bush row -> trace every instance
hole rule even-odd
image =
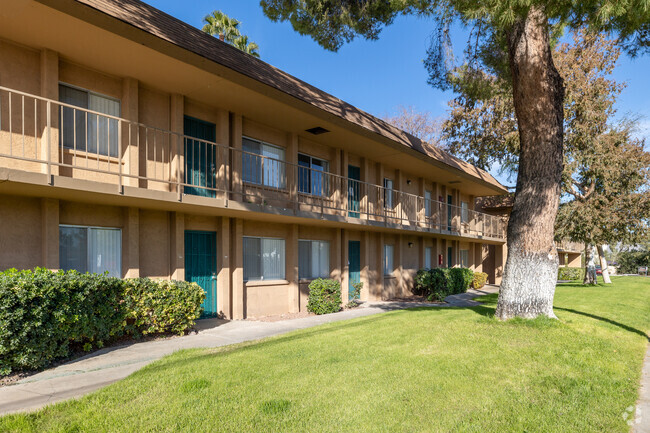
[[[558,280],[579,280],[583,278],[584,271],[583,268],[559,267],[558,270]]]
[[[202,312],[201,304],[206,296],[204,292],[197,284],[180,281],[156,281],[145,278],[124,280],[97,274],[81,274],[75,271],[59,272],[38,268],[33,271],[8,270],[0,273],[0,375],[9,374],[12,370],[35,369],[44,367],[56,360],[67,357],[75,350],[89,350],[102,347],[105,343],[125,335],[138,338],[142,335],[173,332],[180,334],[189,330]]]
[[[434,269],[420,269],[416,274],[413,292],[417,295],[424,296],[430,301],[443,301],[446,296],[466,292],[474,279],[474,272],[466,268],[436,268]]]

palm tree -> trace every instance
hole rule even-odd
[[[218,36],[220,40],[232,44],[240,35],[238,27],[240,23],[238,20],[229,17],[221,11],[213,11],[212,14],[207,15],[204,19],[205,24],[202,30],[205,32],[214,36]]]
[[[233,46],[246,53],[258,58],[261,56],[258,51],[259,47],[257,43],[248,40],[248,36],[243,35],[236,38],[233,42]]]

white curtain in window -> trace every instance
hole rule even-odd
[[[284,164],[285,153],[284,149],[263,144],[262,147],[262,155],[268,158],[264,158],[264,185],[279,188],[285,188],[285,162]]]
[[[261,258],[261,238],[256,238],[244,237],[243,242],[243,266],[244,280],[249,281],[262,279]]]
[[[430,247],[426,247],[425,250],[424,267],[429,269],[432,268],[432,265],[431,261],[432,257],[432,248]]]
[[[91,228],[89,232],[88,257],[88,271],[92,273],[103,273],[107,271],[110,276],[117,277],[121,277],[121,230],[117,229],[109,229]]]
[[[465,223],[469,222],[469,206],[467,202],[461,202],[461,218],[463,223]]]
[[[460,250],[460,255],[461,267],[468,267],[469,263],[469,250]]]
[[[329,265],[329,242],[323,241],[318,242],[319,246],[319,270],[317,275],[322,278],[326,278],[329,277],[330,270]]]
[[[97,153],[103,155],[118,156],[118,124],[117,120],[93,114],[88,114],[88,151]],[[120,117],[120,102],[116,100],[93,94],[89,94],[88,101],[88,109],[112,116]]]
[[[264,238],[261,240],[262,262],[262,278],[266,280],[270,280],[285,279],[285,241],[282,239],[272,239]]]
[[[431,192],[429,191],[425,191],[424,195],[425,201],[425,216],[429,218],[432,214]]]
[[[329,277],[329,242],[325,241],[299,240],[299,278],[304,279],[326,278]]]

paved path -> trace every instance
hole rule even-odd
[[[42,372],[24,379],[12,385],[0,387],[0,415],[15,412],[35,410],[49,404],[71,398],[81,396],[124,378],[148,364],[180,349],[217,347],[269,337],[322,324],[377,314],[393,310],[433,305],[426,303],[390,302],[370,302],[359,308],[332,314],[273,322],[241,321],[229,321],[214,319],[202,320],[197,323],[198,333],[186,336],[106,348],[60,366]],[[446,298],[447,304],[434,305],[441,307],[464,307],[481,305],[471,299],[479,295],[495,292],[499,289],[495,286],[487,286],[480,291],[471,290],[467,293]]]
[[[649,343],[645,356],[642,370],[640,391],[639,392],[639,398],[634,412],[635,418],[633,422],[633,433],[650,433],[650,345]]]

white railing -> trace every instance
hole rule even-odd
[[[6,88],[0,86],[0,166],[46,173],[49,179],[56,175],[115,184],[121,193],[126,186],[173,192],[183,201],[183,194],[222,198],[248,203],[286,208],[323,215],[335,215],[387,224],[398,224],[408,228],[444,233],[504,239],[506,223],[503,218],[486,214],[380,186],[200,139]]]

